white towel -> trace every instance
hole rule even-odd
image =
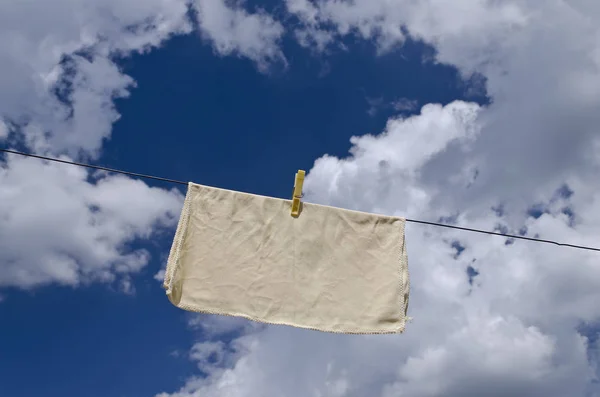
[[[329,332],[370,334],[401,333],[405,328],[409,291],[409,278],[404,232],[406,219],[366,213],[303,202],[300,217],[291,217],[291,200],[261,196],[190,183],[168,261],[164,283],[169,300],[177,307],[190,311],[242,317],[263,323],[278,324]]]

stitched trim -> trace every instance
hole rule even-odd
[[[187,229],[189,217],[192,191],[192,183],[189,182],[182,210],[168,259],[163,286],[166,290],[167,295],[172,294],[172,288],[173,278],[178,267],[181,248]]]
[[[387,330],[359,331],[343,329],[339,330],[335,330],[313,327],[287,322],[283,322],[267,321],[261,318],[259,318],[240,313],[215,311],[208,309],[201,309],[185,304],[180,304],[176,307],[189,311],[208,314],[223,315],[233,317],[240,317],[260,323],[274,325],[282,325],[323,332],[337,334],[360,334],[364,335],[379,334],[398,334],[404,332],[404,324],[399,329],[393,330]]]
[[[406,224],[406,220],[402,217],[402,229],[400,257],[400,265],[402,288],[401,299],[402,297],[402,304],[404,311],[403,315],[404,317],[404,324],[413,320],[413,318],[407,316],[408,308],[409,304],[410,288],[410,278],[408,262],[408,257],[406,249],[405,228]]]

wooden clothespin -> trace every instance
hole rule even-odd
[[[302,192],[303,184],[305,176],[305,170],[299,170],[295,176],[295,180],[292,201],[292,206],[291,213],[292,217],[298,217],[300,213],[301,202],[300,200],[302,197]]]

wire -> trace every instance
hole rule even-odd
[[[418,220],[406,219],[407,222],[417,223],[436,226],[449,228],[472,232],[501,236],[510,238],[519,239],[537,242],[552,244],[556,245],[600,252],[600,248],[590,247],[570,244],[558,242],[550,240],[540,239],[522,236],[506,234],[497,232],[494,232],[478,229],[469,228],[445,224],[439,223],[430,222]]]
[[[133,176],[150,179],[172,183],[184,185],[189,185],[185,182],[171,179],[159,177],[143,174],[119,170],[105,167],[88,164],[69,161],[53,158],[32,154],[12,150],[4,149],[0,148],[0,152],[15,154],[27,157],[30,157],[67,164],[74,165],[117,173],[124,174],[124,175]]]
[[[579,249],[600,252],[600,248],[569,244],[555,241],[501,233],[479,229],[469,228],[446,224],[405,218],[407,222],[415,223],[448,228],[484,234],[501,236],[503,237],[538,242]],[[105,167],[88,164],[69,161],[17,151],[0,148],[0,152],[13,154],[66,164],[73,165],[95,169],[132,176],[183,185],[188,185],[187,182],[126,171]]]

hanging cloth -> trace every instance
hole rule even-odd
[[[303,202],[299,216],[290,216],[292,200],[279,199],[189,183],[185,201],[168,260],[164,282],[169,300],[177,307],[189,311],[242,317],[263,323],[278,324],[329,332],[359,334],[402,333],[405,328],[409,294],[409,278],[405,238],[405,219],[360,212]]]

